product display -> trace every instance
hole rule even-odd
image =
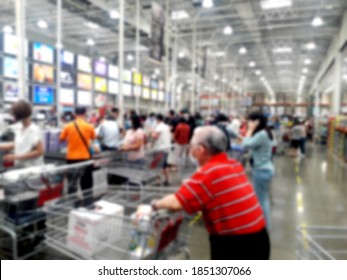
[[[154,101],[158,100],[159,96],[158,95],[158,91],[154,89],[154,91],[152,88],[151,97],[152,95],[152,100],[156,100]]]
[[[165,93],[161,91],[159,91],[158,94],[158,100],[162,102],[166,101],[165,100]]]
[[[137,85],[141,86],[142,84],[142,74],[140,73],[135,72],[134,74],[133,72],[133,82],[136,86]]]
[[[124,83],[123,86],[123,95],[126,96],[131,96],[132,94],[132,88],[131,84],[128,84]]]
[[[35,82],[42,83],[46,83],[53,84],[54,82],[54,70],[52,66],[37,64],[33,64],[33,79]]]
[[[135,94],[132,94],[136,97],[141,97],[142,91],[142,87],[138,86],[134,86],[133,89],[133,93]]]
[[[32,56],[33,60],[51,64],[55,63],[54,62],[54,48],[50,46],[40,43],[35,42],[32,46],[33,55]]]
[[[62,52],[62,61],[63,65],[70,65],[70,66],[74,65],[75,61],[75,55],[71,52],[65,50],[63,51]]]
[[[125,82],[132,83],[132,72],[128,70],[124,70],[123,75],[123,81]]]
[[[3,73],[4,77],[11,78],[17,78],[18,76],[18,62],[16,58],[8,57],[4,57],[3,60]]]
[[[142,94],[143,99],[147,99],[146,100],[150,99],[150,89],[148,88],[144,88],[143,87]]]
[[[108,92],[111,94],[117,94],[119,90],[119,87],[118,82],[110,80],[109,79],[108,86]]]
[[[108,68],[108,74],[109,78],[113,79],[117,79],[119,78],[119,74],[118,67],[113,65],[109,65]]]
[[[99,108],[105,106],[106,102],[107,102],[106,95],[104,94],[96,94],[95,96],[94,103],[97,108]]]
[[[103,92],[107,92],[107,80],[103,78],[99,77],[95,77],[94,82],[94,90],[96,91]]]
[[[88,73],[92,73],[92,62],[91,58],[84,56],[80,55],[78,56],[77,69],[80,71]]]
[[[150,87],[151,79],[147,76],[143,76],[143,86],[146,87]]]
[[[105,62],[99,61],[95,61],[94,64],[94,74],[97,75],[102,76],[106,76],[107,74],[107,64]]]
[[[64,86],[71,87],[75,86],[75,77],[73,73],[71,72],[62,71],[60,76],[61,80],[61,84]]]
[[[80,106],[85,106],[89,107],[92,106],[93,102],[92,101],[92,93],[87,91],[78,91],[77,94],[77,104]]]
[[[33,98],[33,102],[34,104],[43,105],[52,105],[55,103],[55,99],[54,92],[53,88],[49,87],[39,86],[33,86],[33,93],[32,91]]]
[[[18,100],[19,99],[18,84],[15,82],[5,81],[3,87],[3,97],[5,102],[14,102]]]
[[[60,91],[60,102],[62,105],[69,106],[73,106],[75,103],[75,93],[73,89],[61,88]]]
[[[79,89],[88,90],[92,90],[92,76],[87,74],[83,74],[79,73],[77,76],[77,86]]]
[[[13,55],[17,55],[18,45],[18,41],[16,36],[11,34],[4,34],[4,48],[3,46],[4,53]]]

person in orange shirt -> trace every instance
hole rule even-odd
[[[86,108],[82,107],[77,107],[75,110],[75,120],[67,124],[64,128],[60,136],[60,141],[67,141],[67,153],[66,158],[68,164],[74,164],[82,162],[92,160],[92,155],[90,149],[92,142],[96,137],[95,131],[93,126],[86,122]],[[85,193],[85,198],[91,196],[91,190],[93,186],[93,178],[92,174],[93,170],[93,164],[87,166],[83,174],[80,179],[80,184],[81,188]],[[69,178],[68,194],[72,194],[77,192],[77,186],[76,182],[69,182],[73,179]]]

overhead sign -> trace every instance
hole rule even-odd
[[[161,62],[164,54],[164,32],[165,18],[165,14],[163,8],[156,3],[152,1],[152,10],[151,31],[151,40],[149,54],[150,58],[156,61]]]

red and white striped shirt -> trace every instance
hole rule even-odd
[[[191,213],[202,211],[206,226],[210,234],[217,235],[237,235],[255,233],[264,229],[266,224],[260,204],[254,190],[245,173],[243,166],[235,160],[228,158],[227,154],[223,153],[215,156],[206,164],[198,170],[190,179],[186,180],[176,194],[177,199],[179,200],[186,212]]]

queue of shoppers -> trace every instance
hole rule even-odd
[[[172,178],[172,167],[182,168],[189,160],[199,166],[190,178],[186,178],[177,192],[155,202],[154,207],[158,209],[183,210],[190,214],[201,211],[209,234],[212,259],[269,259],[270,255],[271,209],[270,196],[272,181],[275,174],[274,155],[285,126],[292,156],[304,156],[306,152],[306,139],[313,139],[313,122],[291,118],[287,123],[277,117],[270,119],[261,112],[254,112],[246,116],[229,116],[219,113],[214,114],[213,119],[206,120],[199,114],[193,115],[187,110],[182,110],[177,113],[173,110],[169,111],[166,118],[163,114],[140,115],[134,109],[124,115],[124,122],[120,122],[118,108],[111,108],[102,115],[93,114],[89,116],[86,108],[77,107],[73,113],[64,119],[66,123],[61,131],[60,140],[67,143],[66,164],[87,163],[86,167],[78,180],[87,202],[92,195],[93,183],[93,165],[91,161],[95,153],[102,152],[127,153],[127,159],[130,163],[140,166],[144,165],[146,148],[150,147],[164,152],[164,159],[162,165],[164,186],[177,185]],[[17,167],[39,166],[44,164],[44,147],[41,130],[32,120],[32,107],[28,102],[18,101],[12,105],[12,114],[17,123],[12,126],[14,133],[14,141],[0,145],[0,150],[9,152],[2,158],[6,162],[14,162]],[[246,172],[246,164],[242,164],[230,157],[236,143],[249,153],[250,174]],[[68,194],[76,194],[78,188],[74,178],[69,177]],[[56,119],[52,107],[49,124],[52,125]]]

